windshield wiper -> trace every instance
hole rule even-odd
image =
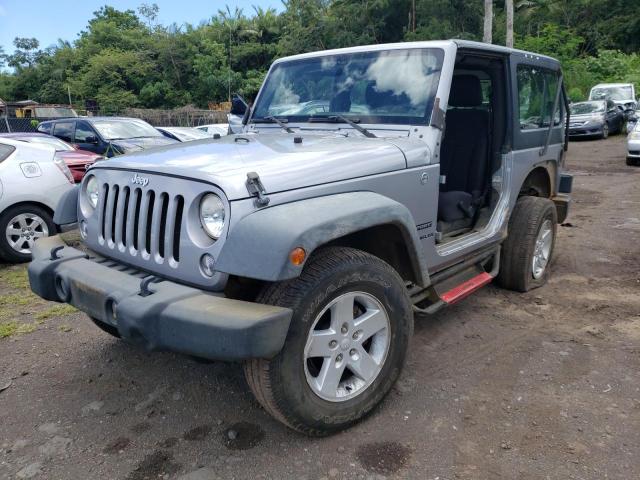
[[[329,121],[346,123],[365,136],[369,138],[377,138],[377,136],[362,126],[358,125],[357,120],[353,120],[343,116],[339,115],[332,115],[330,116],[313,116],[309,117],[309,122],[316,122]]]
[[[294,130],[287,126],[284,120],[278,118],[274,116],[266,116],[261,119],[257,120],[254,120],[254,123],[257,123],[261,121],[276,123],[283,129],[288,133],[295,133]]]

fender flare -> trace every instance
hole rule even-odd
[[[426,259],[422,250],[414,220],[408,209],[399,202],[373,192],[351,192],[302,200],[258,210],[242,218],[230,231],[217,261],[216,269],[221,272],[238,276],[268,281],[280,281],[294,278],[300,275],[304,265],[296,266],[289,261],[289,254],[295,247],[302,247],[307,253],[307,258],[319,247],[344,236],[371,227],[390,224],[399,228],[404,239],[414,276],[423,287],[429,284]]]

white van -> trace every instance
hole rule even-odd
[[[625,106],[627,104],[631,102],[635,103],[636,100],[634,84],[630,83],[603,83],[595,86],[590,90],[589,100],[597,100],[610,99],[617,105]]]

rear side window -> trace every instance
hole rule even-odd
[[[10,145],[0,144],[0,162],[4,161],[6,159],[15,151],[15,147]]]
[[[47,134],[51,134],[52,126],[52,124],[50,123],[43,123],[38,125],[37,129],[39,132]]]
[[[559,77],[557,72],[525,65],[519,65],[517,70],[519,111],[519,121],[521,130],[528,130],[548,127],[553,116],[554,125],[559,125],[561,121],[561,102],[559,102],[557,110],[552,114],[553,107],[559,83]]]
[[[61,122],[55,124],[53,130],[53,135],[65,141],[69,142],[73,142],[74,126],[74,122]]]

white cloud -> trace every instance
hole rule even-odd
[[[7,16],[7,12],[4,6],[0,5],[0,17],[2,17]]]

